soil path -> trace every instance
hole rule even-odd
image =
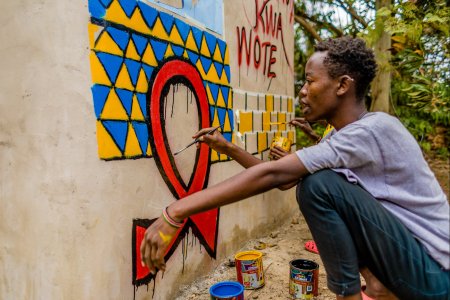
[[[265,286],[257,290],[246,290],[244,296],[247,300],[256,299],[264,300],[269,299],[289,299],[289,261],[300,258],[304,259],[313,260],[319,264],[319,296],[315,297],[316,300],[335,300],[335,295],[329,291],[326,285],[326,274],[321,260],[319,255],[309,252],[304,249],[304,243],[311,239],[311,234],[303,218],[299,213],[299,217],[295,217],[277,230],[272,232],[264,238],[248,241],[239,251],[253,250],[257,249],[263,253],[263,264],[265,271]],[[223,281],[236,281],[236,270],[232,263],[233,259],[231,257],[221,262],[215,270],[206,276],[199,279],[190,285],[182,287],[176,299],[181,300],[189,299],[210,300],[209,289],[213,284]],[[449,172],[449,161],[437,158],[427,158],[430,166],[448,197],[449,199],[449,187],[450,183]]]

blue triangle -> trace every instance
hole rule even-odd
[[[125,63],[127,67],[130,77],[134,86],[136,85],[139,74],[141,64],[139,62],[129,59],[125,59]]]
[[[108,75],[111,82],[115,83],[117,76],[121,66],[122,66],[123,58],[121,57],[106,53],[101,52],[97,52],[96,54],[102,64]]]
[[[226,107],[228,107],[228,101],[229,91],[229,87],[225,86],[220,86],[221,90],[225,104],[226,104]]]
[[[215,37],[211,34],[207,32],[205,32],[205,37],[206,43],[208,47],[210,54],[211,52],[211,57],[213,54],[215,49],[216,43],[217,38]]]
[[[232,132],[234,129],[234,116],[233,109],[228,109],[228,117],[230,122],[231,130]],[[231,141],[231,140],[232,139],[228,140]]]
[[[132,34],[132,38],[133,40],[139,55],[142,55],[146,47],[148,41],[147,40],[147,39],[141,36],[134,34]]]
[[[229,65],[225,65],[227,66],[224,66],[224,69],[229,83],[231,81],[230,74],[230,69]]]
[[[185,23],[178,19],[175,19],[175,25],[177,26],[178,32],[179,32],[182,39],[185,44],[189,33],[190,27],[189,25]]]
[[[142,93],[136,93],[137,99],[139,103],[139,105],[143,114],[145,119],[147,120],[149,119],[147,111],[147,101],[146,94]]]
[[[150,82],[151,78],[154,68],[154,67],[149,66],[145,64],[142,64],[142,66],[146,75],[147,81],[148,82]]]
[[[123,153],[126,140],[128,128],[128,122],[124,121],[114,121],[110,120],[112,121],[102,121],[102,123],[116,143],[121,151],[122,151]]]
[[[95,114],[97,118],[98,119],[99,119],[108,95],[110,91],[111,87],[96,84],[91,87],[93,97]]]
[[[195,27],[191,27],[194,39],[195,39],[197,46],[198,49],[200,49],[201,45],[202,38],[203,32]]]
[[[217,102],[218,92],[219,87],[218,85],[213,83],[209,83],[209,87],[215,103]]]
[[[123,51],[125,50],[129,40],[129,35],[127,32],[117,29],[113,27],[109,26],[108,28],[107,26],[107,31],[111,36],[114,41],[121,49]]]
[[[231,142],[232,140],[232,133],[230,132],[226,132],[228,133],[222,133],[222,134],[227,141]]]
[[[88,3],[88,5],[89,11],[92,17],[98,18],[102,19],[105,15],[106,10],[102,3],[101,4],[99,0],[89,0]]]
[[[158,62],[160,62],[163,58],[168,45],[168,43],[167,42],[163,42],[151,39],[150,42],[152,46],[155,56]]]
[[[184,48],[179,46],[173,45],[172,44],[172,49],[175,54],[180,57],[182,57],[184,50]]]
[[[214,62],[216,61],[213,62],[217,72],[219,79],[222,73],[223,65],[223,64],[218,62]]]
[[[227,45],[223,40],[219,39],[217,39],[217,41],[221,55],[223,60],[225,61],[225,53]]]
[[[166,32],[170,35],[174,21],[174,17],[173,16],[163,12],[160,12],[159,15],[164,28],[165,28]]]
[[[209,58],[205,58],[207,57],[200,56],[200,59],[202,63],[203,68],[206,74],[209,70],[212,63],[212,60]]]
[[[132,17],[131,16],[137,4],[135,0],[118,0],[120,5],[128,17]]]
[[[100,0],[104,6],[105,8],[109,7],[110,3],[111,5],[112,0]]]
[[[158,15],[158,11],[155,9],[147,5],[140,1],[139,0],[138,4],[144,19],[147,25],[151,28],[153,28],[155,21]]]
[[[187,50],[187,53],[190,60],[193,64],[194,65],[196,65],[197,61],[198,61],[199,55],[194,52],[193,52],[189,50]]]
[[[224,124],[226,113],[226,109],[217,107],[218,116],[220,124]]]
[[[116,88],[116,92],[123,106],[127,112],[128,116],[130,116],[131,115],[132,101],[133,92],[124,89]]]
[[[143,154],[146,155],[148,143],[148,128],[146,123],[132,121],[132,124],[134,129],[141,148]]]
[[[209,107],[210,113],[210,122],[211,124],[209,125],[212,125],[213,120],[216,107],[215,106],[211,106]]]

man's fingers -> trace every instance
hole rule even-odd
[[[210,127],[208,128],[204,128],[199,131],[193,135],[193,137],[194,139],[206,134],[208,132],[212,130],[213,128],[214,130],[214,127]]]
[[[164,249],[163,247],[159,247],[157,251],[156,250],[155,258],[154,262],[157,268],[163,271],[165,271],[166,265],[165,267],[164,254]]]

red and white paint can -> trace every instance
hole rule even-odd
[[[262,259],[262,253],[258,251],[243,251],[245,252],[240,252],[235,255],[235,263],[237,274],[237,278],[239,282],[243,285],[245,289],[256,289],[260,288],[265,285],[264,276],[263,266]]]
[[[290,261],[290,270],[289,293],[293,299],[311,299],[315,296],[318,296],[319,267],[317,263],[313,261],[302,259],[298,259]]]

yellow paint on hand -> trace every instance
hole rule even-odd
[[[159,235],[164,243],[166,244],[170,243],[171,239],[172,239],[172,235],[167,235],[162,232],[163,231],[158,231]]]

